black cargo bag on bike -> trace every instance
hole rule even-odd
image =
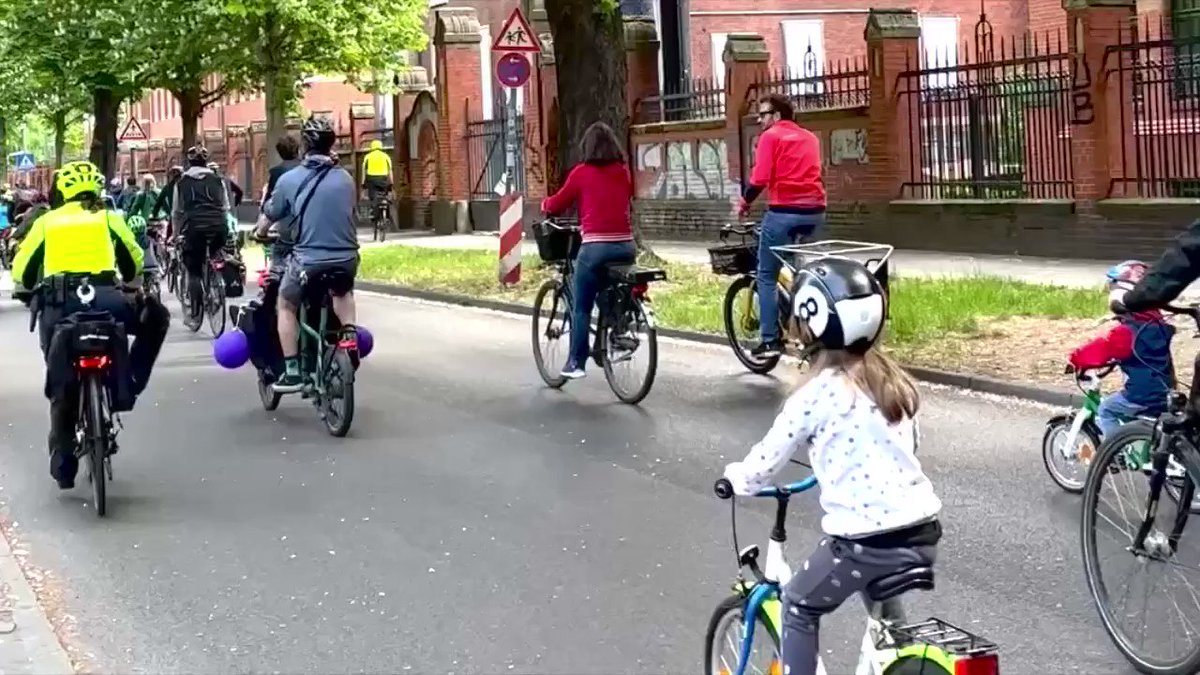
[[[111,408],[113,412],[126,412],[133,409],[135,401],[133,390],[128,340],[124,326],[105,314],[77,313],[64,318],[56,324],[47,353],[47,364],[45,394],[48,399],[55,400],[65,395],[69,387],[77,386],[78,380],[75,365],[76,358],[87,356],[106,356],[112,361],[107,370],[106,387],[111,395]]]
[[[255,368],[273,377],[282,374],[284,361],[276,327],[277,315],[273,296],[260,300],[252,300],[243,307],[238,322],[238,327],[247,337],[251,362]]]
[[[240,260],[231,256],[226,256],[222,274],[225,287],[225,294],[227,298],[239,298],[243,296],[244,292],[246,276],[246,265]]]

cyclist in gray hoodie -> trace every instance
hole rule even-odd
[[[320,274],[324,275],[335,313],[342,326],[343,340],[354,340],[356,316],[353,287],[359,259],[354,211],[357,200],[357,191],[352,177],[330,157],[336,136],[328,120],[314,117],[305,122],[301,133],[307,153],[303,163],[280,177],[270,200],[262,211],[294,245],[279,290],[277,327],[285,363],[285,372],[273,386],[278,393],[298,392],[303,386],[298,359],[299,330],[297,312],[303,296],[304,283]]]

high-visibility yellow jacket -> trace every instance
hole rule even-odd
[[[371,178],[383,177],[390,178],[392,173],[392,162],[390,157],[385,150],[371,150],[364,158],[363,163],[363,176]]]
[[[26,288],[33,288],[41,278],[65,273],[94,274],[117,271],[125,282],[131,282],[143,272],[144,253],[120,214],[105,210],[90,211],[78,202],[70,202],[41,216],[35,221],[22,243],[12,265],[12,276]]]

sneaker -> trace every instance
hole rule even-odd
[[[201,324],[202,320],[200,316],[185,316],[183,319],[184,326],[193,331],[198,330]]]
[[[752,349],[750,353],[752,357],[761,358],[769,358],[779,356],[782,351],[782,345],[776,341],[770,342],[763,342]]]
[[[569,380],[577,380],[586,377],[586,373],[583,369],[576,366],[566,366],[561,373],[561,376]]]
[[[299,373],[285,373],[271,385],[273,389],[276,393],[294,393],[303,390],[303,380]]]
[[[60,489],[66,490],[74,488],[76,475],[78,470],[78,461],[73,452],[60,453],[56,452],[50,455],[50,471],[51,475],[56,481]]]

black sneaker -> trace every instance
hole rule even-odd
[[[290,373],[286,372],[276,380],[272,385],[273,390],[277,393],[294,393],[303,390],[303,381],[300,373]]]
[[[74,488],[76,475],[78,470],[78,461],[73,452],[55,452],[50,455],[50,472],[52,476],[56,481],[60,489],[66,490]]]
[[[752,357],[759,358],[772,358],[780,355],[782,351],[782,346],[778,341],[772,342],[763,342],[752,349],[750,353]]]

